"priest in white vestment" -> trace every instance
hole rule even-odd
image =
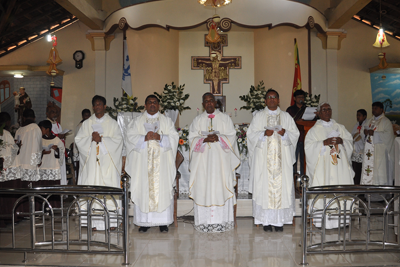
[[[127,128],[127,139],[126,141],[127,153],[125,168],[127,172],[131,177],[131,196],[135,205],[134,214],[134,224],[140,226],[139,232],[146,232],[150,227],[159,226],[160,232],[168,232],[168,226],[173,222],[174,206],[174,193],[173,186],[176,175],[176,169],[175,162],[179,138],[179,136],[171,119],[159,113],[159,99],[154,95],[149,95],[145,101],[145,106],[146,110],[140,117],[130,122]]]
[[[297,143],[300,133],[293,119],[289,113],[282,111],[279,107],[279,94],[275,90],[271,89],[267,91],[265,102],[267,107],[263,110],[256,113],[251,123],[247,134],[250,159],[250,177],[249,192],[253,194],[253,215],[255,225],[262,224],[264,231],[271,232],[274,225],[275,231],[283,231],[283,224],[292,224],[295,213],[295,208],[294,204],[295,200],[293,178],[293,165],[296,161],[295,154]]]
[[[216,103],[214,96],[210,93],[203,94],[203,105],[205,112],[197,116],[193,121],[189,129],[190,157],[190,170],[189,197],[193,199],[194,203],[194,226],[196,230],[203,232],[222,232],[234,229],[234,206],[236,202],[234,187],[237,183],[235,175],[235,170],[240,164],[239,155],[236,140],[236,132],[231,119],[228,115],[221,112],[215,109]]]
[[[64,146],[63,152],[64,150],[65,152],[65,135],[66,134],[62,133],[62,129],[61,125],[57,122],[57,120],[60,114],[56,108],[51,106],[46,107],[46,112],[47,120],[49,120],[52,124],[52,133],[56,136],[63,142]],[[65,185],[69,182],[67,182],[66,172],[65,155],[60,155],[60,159],[61,165],[60,167],[61,175],[60,185]]]
[[[354,172],[351,165],[351,157],[353,150],[353,138],[349,131],[342,125],[331,119],[332,113],[331,107],[328,103],[322,102],[317,109],[319,119],[315,124],[308,132],[305,139],[305,147],[307,174],[310,179],[309,187],[321,186],[344,185],[353,185]],[[326,215],[325,229],[339,228],[339,221],[337,216],[328,217],[329,213],[336,213],[336,211],[331,211],[327,210]],[[321,196],[316,202],[312,211],[317,216],[322,215],[322,209],[324,209],[323,199]],[[321,219],[314,219],[314,225],[321,228]],[[338,207],[336,201],[327,209],[334,209]],[[340,201],[342,213],[344,209],[343,201]],[[330,198],[327,197],[326,204],[329,202]],[[347,222],[350,220],[347,217]],[[342,223],[344,218],[342,217]]]
[[[80,171],[78,185],[86,185],[105,186],[119,188],[121,187],[120,179],[122,164],[122,153],[123,141],[121,132],[117,122],[105,113],[106,109],[106,98],[97,95],[93,97],[92,102],[94,113],[90,118],[83,122],[82,126],[75,138],[75,142],[80,152]],[[111,197],[108,197],[106,203],[107,209],[113,211],[121,212],[121,201],[116,198],[116,202],[113,201]],[[105,219],[98,217],[92,217],[92,228],[99,230],[105,230]],[[109,226],[112,229],[118,226],[116,219],[111,218],[111,222]],[[86,210],[86,203],[81,202],[81,209]],[[95,203],[93,208],[102,209],[101,206]],[[115,212],[111,212],[110,214],[115,216]],[[85,217],[83,217],[85,225]]]
[[[23,111],[22,122],[22,127],[18,129],[15,135],[15,139],[17,143],[20,147],[18,154],[15,159],[14,163],[10,168],[8,175],[9,179],[20,179],[23,181],[40,181],[39,166],[37,166],[41,163],[42,151],[42,133],[39,127],[35,122],[35,112],[31,109],[26,109]]]
[[[366,140],[364,148],[363,163],[361,181],[361,185],[386,185],[393,186],[394,172],[394,141],[395,137],[394,135],[391,121],[385,116],[383,104],[380,102],[374,102],[372,105],[372,111],[373,117],[366,122],[363,129],[366,136],[365,140]]]

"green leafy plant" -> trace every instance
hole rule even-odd
[[[240,107],[240,110],[244,109],[247,110],[251,110],[251,112],[261,110],[265,108],[265,98],[266,92],[265,88],[264,83],[265,82],[261,81],[260,82],[256,87],[252,85],[250,88],[249,92],[247,95],[239,96],[240,100],[244,101],[247,105]]]
[[[171,85],[166,84],[163,91],[161,95],[156,92],[153,93],[159,98],[160,102],[161,109],[160,112],[163,113],[167,110],[178,110],[180,115],[183,110],[187,110],[191,109],[189,106],[184,107],[185,101],[189,98],[190,94],[184,94],[185,84],[178,87],[172,81]]]

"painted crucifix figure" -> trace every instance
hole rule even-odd
[[[221,34],[220,42],[214,43],[210,43],[205,40],[205,46],[209,47],[209,57],[201,56],[192,56],[192,69],[202,69],[204,73],[204,83],[210,83],[210,92],[216,95],[223,95],[222,88],[222,83],[229,83],[229,69],[241,69],[241,56],[230,56],[224,57],[222,54],[223,47],[228,45],[228,39],[226,34]]]

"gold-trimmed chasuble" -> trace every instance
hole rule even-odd
[[[282,180],[282,165],[281,142],[281,138],[278,133],[274,132],[273,135],[266,138],[267,146],[267,156],[268,184],[268,197],[269,195],[268,204],[268,209],[281,209]],[[280,115],[274,115],[268,114],[267,119],[267,127],[273,127],[280,124]]]
[[[147,142],[148,158],[147,157],[148,166],[148,171],[149,193],[149,212],[155,212],[158,210],[160,182],[159,177],[160,179],[160,143],[155,140],[151,140]],[[160,119],[156,118],[146,118],[146,123],[155,123]]]

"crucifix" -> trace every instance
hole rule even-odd
[[[205,46],[209,48],[209,56],[192,56],[191,61],[191,66],[192,70],[202,69],[204,74],[204,83],[210,84],[210,92],[215,95],[219,96],[223,96],[222,88],[222,84],[229,83],[229,69],[241,69],[242,61],[240,56],[231,56],[223,57],[223,47],[228,45],[228,36],[225,34],[220,34],[220,41],[216,43],[211,43],[205,40]]]

